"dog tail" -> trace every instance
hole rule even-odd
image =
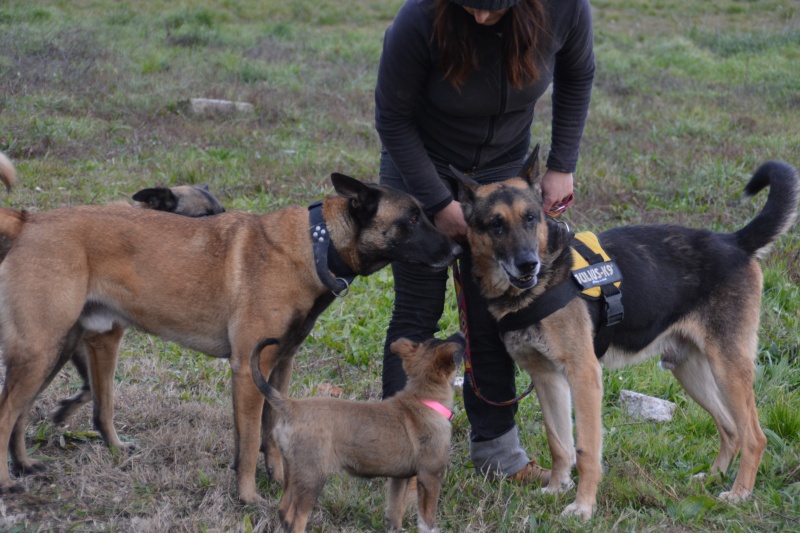
[[[0,238],[12,241],[17,238],[27,218],[27,212],[9,208],[0,207]]]
[[[765,205],[761,212],[748,224],[734,234],[740,248],[746,252],[749,256],[761,258],[767,253],[774,242],[791,228],[797,216],[797,211],[800,200],[800,178],[796,169],[787,163],[779,161],[769,161],[758,168],[746,186],[745,193],[748,197],[753,196],[763,189],[769,186],[769,194]]]
[[[275,406],[281,405],[284,401],[283,395],[268,383],[263,374],[260,367],[260,357],[262,350],[268,346],[279,344],[279,340],[274,338],[266,338],[259,341],[254,348],[251,357],[251,373],[255,384],[268,401]]]
[[[6,186],[7,192],[11,191],[12,187],[16,182],[16,174],[14,166],[8,157],[0,150],[0,181]]]

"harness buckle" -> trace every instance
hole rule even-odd
[[[622,293],[618,290],[613,294],[604,294],[605,310],[605,326],[611,326],[616,325],[622,321],[624,317],[624,310],[621,299]]]

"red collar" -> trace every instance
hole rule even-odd
[[[448,409],[442,404],[436,401],[432,400],[419,400],[424,404],[439,413],[443,416],[449,421],[453,421],[454,413]]]

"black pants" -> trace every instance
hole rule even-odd
[[[393,264],[395,298],[393,312],[386,336],[383,366],[383,398],[390,397],[404,387],[406,379],[400,358],[388,349],[392,342],[403,337],[416,341],[423,341],[432,337],[439,331],[439,323],[444,307],[448,271],[433,272],[417,267]],[[466,250],[459,264],[467,308],[469,343],[474,376],[482,396],[496,402],[508,400],[516,396],[515,375],[515,364],[506,351],[500,338],[496,322],[490,314],[473,277],[469,254]],[[505,434],[514,427],[517,404],[500,407],[491,405],[477,397],[469,383],[464,383],[465,410],[471,425],[471,438],[476,441],[490,440]],[[405,186],[385,153],[381,160],[381,183],[403,190]],[[477,181],[496,181],[517,175],[522,163],[470,176]]]

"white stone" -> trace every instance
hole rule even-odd
[[[192,111],[196,113],[211,113],[215,112],[219,113],[242,112],[251,112],[255,109],[252,103],[213,99],[197,98],[191,98],[190,103]]]
[[[667,422],[671,421],[676,405],[671,402],[632,391],[626,390],[620,391],[620,399],[626,407],[629,416],[659,422]]]

